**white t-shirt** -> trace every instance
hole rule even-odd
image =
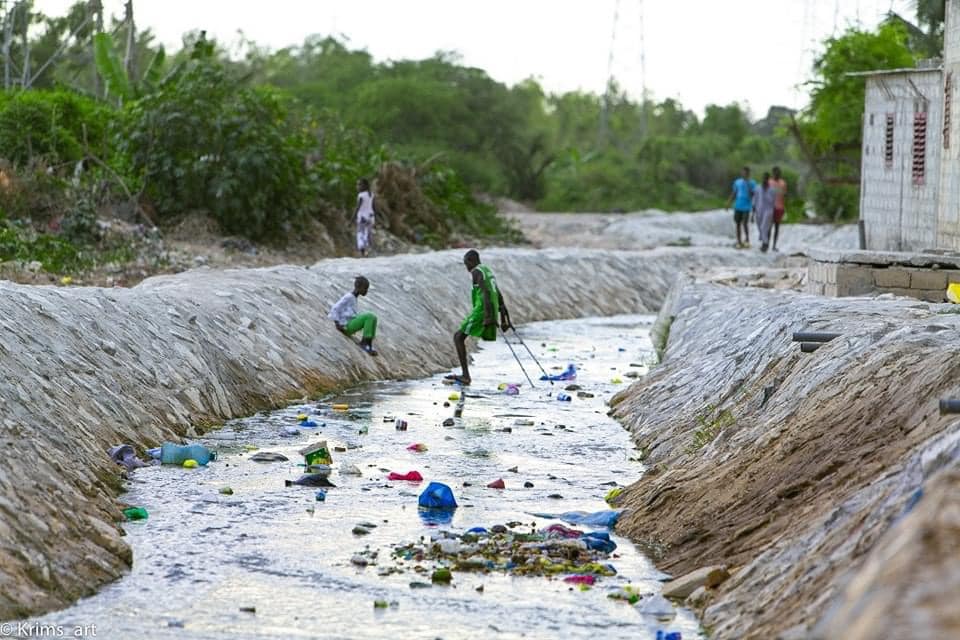
[[[344,295],[331,309],[327,317],[332,320],[337,324],[342,326],[346,324],[357,315],[357,297],[351,292]]]
[[[357,220],[357,224],[369,224],[373,222],[375,215],[373,204],[374,196],[368,191],[363,191],[358,194],[357,205],[358,203]]]

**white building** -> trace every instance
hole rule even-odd
[[[956,83],[960,81],[960,0],[947,0],[943,67],[889,70],[852,74],[866,77],[865,109],[863,123],[860,218],[864,227],[865,249],[876,251],[960,251],[960,132],[951,114],[960,112]]]
[[[888,251],[920,251],[936,247],[937,192],[940,179],[941,137],[943,106],[942,72],[939,68],[929,69],[901,69],[857,74],[866,76],[865,109],[863,119],[863,130],[860,209],[865,231],[866,249]]]

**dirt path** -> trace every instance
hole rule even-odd
[[[735,228],[729,211],[716,210],[696,213],[668,213],[653,211],[626,214],[513,212],[506,214],[518,227],[528,240],[538,247],[562,247],[575,246],[605,249],[640,250],[663,246],[705,246],[734,248],[735,240]],[[838,248],[855,248],[857,239],[855,226],[849,225],[790,224],[782,226],[779,247],[782,253],[799,253],[814,245]],[[751,224],[751,236],[756,247],[756,228]]]

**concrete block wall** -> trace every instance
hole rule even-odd
[[[912,297],[931,302],[943,302],[948,284],[960,281],[960,269],[955,269],[912,267],[897,265],[885,266],[837,262],[824,262],[811,260],[808,270],[806,289],[808,293],[830,297],[840,297],[869,295],[879,293],[892,293],[896,295]]]
[[[863,132],[863,149],[861,183],[861,216],[865,222],[868,250],[913,251],[934,247],[936,242],[937,197],[941,174],[940,167],[942,140],[943,87],[940,70],[932,69],[874,76],[867,78]],[[921,183],[915,184],[912,173],[914,117],[916,112],[925,112],[927,116],[925,152],[925,176]],[[888,166],[885,157],[886,114],[894,114],[893,162]]]

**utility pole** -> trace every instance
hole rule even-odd
[[[124,69],[131,86],[136,73],[135,57],[136,55],[135,47],[136,43],[136,28],[134,19],[133,0],[128,0],[125,4],[125,21],[127,28],[126,48],[124,59]]]
[[[23,51],[23,66],[21,80],[21,87],[26,89],[30,82],[30,47],[28,34],[31,20],[30,5],[28,2],[21,2],[24,8],[22,41]]]
[[[89,0],[88,9],[88,15],[92,15],[95,21],[94,28],[94,34],[99,34],[103,32],[103,8],[101,0]],[[96,55],[95,51],[96,43],[96,38],[91,38],[91,58],[93,63],[95,94],[100,99],[104,98],[104,83],[96,67]]]
[[[10,53],[13,37],[13,23],[16,11],[19,6],[15,3],[8,11],[7,2],[0,0],[0,14],[2,14],[3,24],[3,42],[2,47],[4,62],[4,89],[7,90],[11,87],[11,64]]]

